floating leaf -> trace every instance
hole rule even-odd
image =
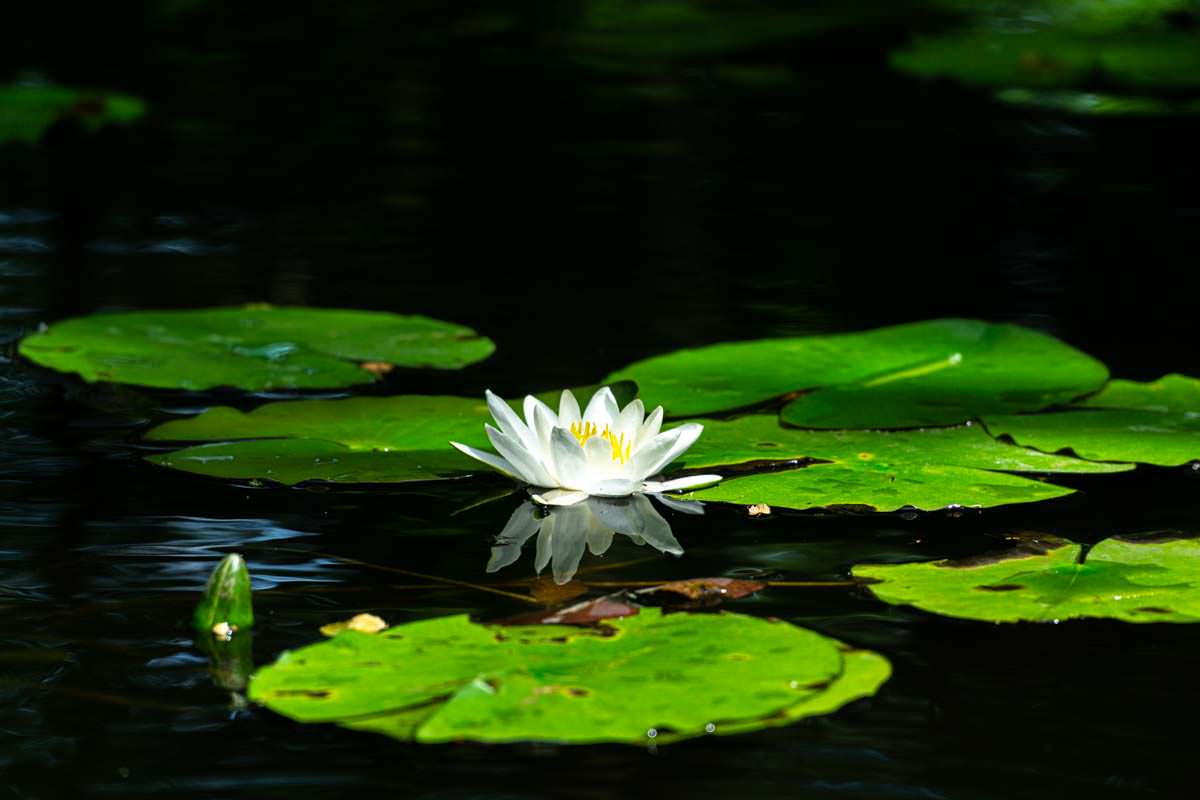
[[[147,458],[153,463],[204,475],[232,479],[260,479],[290,485],[310,480],[350,483],[394,483],[464,477],[477,472],[478,463],[448,446],[451,440],[490,450],[483,426],[490,419],[485,400],[449,396],[402,395],[398,396],[269,402],[247,413],[230,407],[213,407],[195,417],[167,422],[146,433],[149,440],[213,442]],[[638,389],[633,383],[614,384],[614,393],[632,400]],[[574,390],[585,405],[596,387]],[[556,401],[561,392],[547,392]]]
[[[14,85],[0,87],[0,143],[15,141],[36,143],[55,122],[71,121],[89,130],[96,130],[108,124],[128,124],[144,116],[145,110],[143,102],[136,98],[110,92],[45,85]]]
[[[1104,461],[1125,461],[1167,466],[1178,466],[1200,459],[1200,380],[1180,375],[1169,375],[1151,384],[1114,380],[1103,391],[1081,403],[1081,408],[1048,414],[987,417],[984,421],[992,435],[1009,437],[1020,444],[1047,452],[1071,451],[1082,458]]]
[[[898,427],[959,423],[983,413],[1040,409],[1099,389],[1107,377],[1107,369],[1097,361],[1051,337],[1021,327],[968,320],[934,320],[856,333],[720,344],[651,358],[616,372],[612,379],[634,379],[649,402],[662,403],[670,416],[702,414],[750,406],[801,390],[814,390],[793,400],[784,410],[781,417],[790,424],[813,428]]]
[[[1138,382],[1118,379],[1110,382],[1098,393],[1081,401],[1077,405],[1094,408],[1121,409],[1135,409],[1165,413],[1189,414],[1200,417],[1200,380],[1179,374],[1170,374],[1152,382]]]
[[[881,581],[868,586],[876,596],[887,603],[912,605],[931,612],[955,617],[1002,622],[1027,621],[1056,621],[1085,617],[1113,618],[1129,622],[1200,622],[1200,540],[1193,538],[1168,540],[1106,539],[1085,552],[1082,546],[1059,540],[1039,553],[1023,548],[991,558],[890,565],[857,565],[852,572],[857,577]]]
[[[635,744],[754,729],[832,710],[854,699],[874,693],[890,674],[887,662],[877,655],[848,651],[836,641],[786,623],[733,614],[663,614],[656,609],[643,609],[639,614],[585,628],[554,626],[486,626],[472,623],[464,616],[438,618],[395,627],[374,635],[345,632],[334,639],[282,655],[276,663],[257,672],[250,686],[250,698],[300,722],[331,722],[427,743],[467,740],[498,742],[537,740],[570,743],[616,742]]]
[[[771,415],[753,415],[730,421],[705,421],[705,432],[677,465],[690,470],[761,461],[781,462],[818,460],[804,467],[729,478],[716,485],[685,496],[692,499],[799,509],[844,505],[867,506],[879,511],[892,511],[908,506],[930,510],[953,505],[983,507],[1042,500],[1070,494],[1070,489],[1007,473],[1099,473],[1127,471],[1132,465],[1094,463],[1063,456],[1053,456],[995,441],[977,426],[891,432],[865,431],[811,431],[782,428]]]
[[[46,367],[78,374],[89,382],[101,380],[163,388],[199,390],[228,386],[249,390],[331,388],[370,383],[377,377],[358,362],[385,362],[399,366],[457,369],[487,357],[495,348],[490,340],[463,326],[415,315],[404,316],[380,312],[292,307],[248,306],[175,311],[126,312],[75,318],[53,324],[49,329],[26,338],[19,345],[20,354]]]

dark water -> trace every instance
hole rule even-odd
[[[571,32],[581,4],[338,3],[312,11],[274,2],[239,5],[194,1],[65,10],[50,4],[0,11],[0,81],[31,75],[141,94],[152,109],[144,123],[91,136],[56,128],[39,147],[0,146],[0,330],[9,342],[44,321],[97,310],[267,301],[419,312],[470,324],[497,340],[497,356],[454,376],[396,375],[376,391],[519,392],[589,382],[636,357],[719,340],[854,329],[948,314],[1018,322],[1065,337],[1131,378],[1200,371],[1191,276],[1198,256],[1197,120],[1076,118],[998,106],[986,94],[890,72],[885,55],[915,32],[956,24],[921,7],[785,42],[617,70],[586,63]],[[89,386],[18,363],[9,347],[0,381],[0,786],[5,797],[323,797],[374,791],[425,798],[649,795],[946,798],[1183,796],[1191,784],[1200,630],[1085,621],[1055,626],[997,626],[935,618],[845,589],[770,589],[733,609],[781,617],[888,655],[896,674],[875,698],[788,728],[662,747],[414,746],[326,726],[302,726],[230,700],[194,643],[187,616],[206,575],[224,552],[245,553],[257,587],[256,664],[314,639],[317,625],[370,609],[394,623],[447,613],[502,617],[526,607],[498,594],[391,573],[380,566],[488,585],[531,577],[533,552],[494,577],[483,574],[492,541],[513,508],[509,499],[457,512],[499,485],[484,482],[442,491],[250,488],[169,472],[144,463],[138,433],[155,420],[235,398]],[[1090,542],[1121,532],[1200,529],[1195,480],[1184,471],[1143,469],[1134,474],[1074,480],[1081,494],[1038,505],[951,516],[778,514],[754,521],[735,508],[668,517],[687,553],[672,559],[619,540],[603,558],[584,557],[587,578],[634,581],[764,572],[790,580],[837,579],[857,560],[901,560],[983,552],[1013,531],[1034,530]]]

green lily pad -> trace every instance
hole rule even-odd
[[[195,417],[167,422],[145,433],[149,441],[210,442],[168,453],[149,456],[148,460],[159,465],[219,478],[269,481],[290,485],[312,480],[346,483],[395,483],[464,477],[481,471],[479,463],[449,446],[451,440],[490,450],[483,425],[491,420],[485,400],[448,396],[402,395],[398,396],[284,401],[268,403],[248,412],[224,406],[213,407]],[[622,405],[637,396],[637,386],[628,381],[610,387]],[[590,386],[572,390],[584,406],[598,387]],[[537,395],[555,406],[562,390]],[[510,401],[517,410],[521,401]]]
[[[1108,376],[1104,365],[1054,338],[1018,326],[967,320],[936,320],[883,328],[866,332],[721,344],[654,357],[625,367],[610,378],[636,380],[644,397],[663,404],[669,416],[704,414],[751,406],[801,390],[813,390],[790,401],[781,414],[789,424],[815,428],[900,427],[959,423],[983,413],[1040,409],[1099,389]]]
[[[1143,90],[1179,90],[1200,89],[1200,36],[1187,32],[1130,32],[1108,35],[1087,35],[1060,30],[976,30],[933,38],[920,38],[890,57],[894,68],[919,76],[952,78],[964,84],[997,88],[1084,88],[1094,83]]]
[[[543,741],[570,743],[671,741],[711,733],[741,732],[829,712],[854,699],[873,694],[889,675],[887,662],[875,654],[848,650],[836,641],[787,623],[729,613],[664,615],[657,609],[644,609],[638,614],[584,629],[549,625],[508,627],[473,624],[464,616],[437,618],[395,627],[374,635],[347,631],[328,641],[285,654],[255,674],[249,689],[250,698],[300,722],[329,722],[425,743],[471,740],[484,742]]]
[[[1200,541],[1195,538],[1166,540],[1106,539],[1089,550],[1059,539],[1042,548],[1018,548],[1010,553],[967,560],[888,565],[857,565],[852,572],[857,577],[880,581],[868,587],[879,599],[892,604],[907,604],[941,615],[999,622],[1032,621],[1057,621],[1087,617],[1113,618],[1129,622],[1200,622]]]
[[[803,467],[728,478],[715,485],[686,495],[688,499],[801,509],[847,505],[868,506],[878,511],[893,511],[909,506],[929,511],[950,506],[987,507],[1049,499],[1071,494],[1071,489],[1010,473],[1102,473],[1126,471],[1134,467],[1126,464],[1099,464],[1064,456],[1054,456],[996,441],[978,426],[890,432],[868,431],[817,431],[782,428],[770,415],[753,415],[730,421],[704,421],[705,431],[677,465],[688,470],[704,470],[759,461],[784,462],[807,459],[818,460]]]
[[[1082,458],[1098,461],[1123,461],[1165,466],[1179,466],[1200,459],[1200,380],[1180,375],[1169,375],[1151,384],[1114,380],[1101,392],[1081,402],[1080,408],[1047,414],[985,417],[985,425],[994,436],[1006,436],[1023,445],[1047,452],[1071,451]]]
[[[1101,391],[1081,401],[1076,405],[1093,408],[1118,409],[1135,409],[1165,413],[1189,414],[1200,417],[1200,379],[1178,374],[1170,374],[1152,382],[1140,382],[1117,379],[1109,382]]]
[[[75,318],[59,322],[21,341],[18,352],[37,363],[63,372],[73,372],[90,382],[103,380],[161,388],[199,390],[228,386],[249,390],[334,388],[373,382],[377,372],[394,366],[457,369],[487,357],[495,349],[492,341],[463,326],[415,315],[404,316],[380,312],[328,309],[259,306],[171,311],[126,312]]]
[[[109,124],[127,124],[139,119],[145,114],[145,106],[140,99],[110,92],[45,85],[12,85],[0,87],[0,143],[18,141],[32,143],[37,142],[51,126],[60,121],[70,120],[92,131]]]

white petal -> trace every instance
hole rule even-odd
[[[494,454],[479,450],[470,446],[451,441],[450,444],[464,454],[485,464],[510,477],[520,480],[525,480],[514,466],[503,458]]]
[[[660,434],[634,454],[633,459],[635,466],[633,472],[638,475],[646,477],[656,474],[689,448],[696,440],[703,430],[703,426],[697,423],[688,423]]]
[[[553,462],[550,452],[550,441],[552,432],[555,426],[556,417],[546,404],[539,402],[532,407],[531,429],[533,436],[537,443],[538,451],[535,456],[546,470],[552,480],[551,485],[558,485],[558,476],[553,466]]]
[[[588,498],[588,494],[582,491],[558,489],[553,489],[541,494],[533,494],[532,498],[541,505],[552,506],[571,506],[581,502]]]
[[[630,495],[641,490],[641,482],[623,478],[615,478],[598,481],[588,484],[587,489],[588,494],[594,497],[622,497]]]
[[[608,440],[594,435],[584,443],[583,450],[590,474],[597,475],[607,473],[613,463],[612,452],[612,447]]]
[[[573,423],[581,422],[580,408],[578,402],[571,391],[567,390],[563,390],[560,400],[558,419],[558,427],[569,429]]]
[[[558,478],[557,486],[569,489],[581,489],[587,481],[588,473],[587,463],[583,449],[571,433],[559,426],[552,430],[550,447],[552,464]]]
[[[644,405],[640,399],[634,399],[621,412],[612,429],[613,434],[618,437],[623,436],[626,444],[635,445],[645,416]]]
[[[664,413],[661,405],[654,409],[642,424],[634,446],[636,450],[656,437],[660,431]]]
[[[500,430],[517,442],[536,459],[538,455],[538,449],[536,439],[532,432],[505,401],[490,390],[486,390],[485,395],[488,407],[499,426]]]
[[[645,482],[641,490],[649,493],[678,492],[682,490],[714,484],[722,480],[722,476],[710,474],[683,476],[664,482]]]
[[[597,428],[602,430],[606,427],[612,428],[619,414],[618,404],[610,388],[605,386],[595,392],[588,404],[583,416],[584,421],[596,424]]]
[[[528,483],[539,486],[545,486],[553,484],[545,470],[537,460],[513,438],[489,425],[485,425],[485,430],[491,442],[496,449],[517,471],[517,475]]]

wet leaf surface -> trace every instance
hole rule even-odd
[[[1059,541],[1042,550],[1017,549],[1006,555],[963,563],[945,561],[887,565],[858,565],[853,568],[853,576],[878,580],[867,588],[880,599],[891,604],[908,604],[936,614],[995,622],[1054,621],[1088,617],[1113,618],[1128,622],[1200,622],[1200,539],[1143,540],[1110,538],[1085,551],[1080,545]]]
[[[999,325],[970,320],[933,320],[847,334],[725,343],[650,358],[626,367],[610,377],[636,380],[647,403],[661,403],[669,416],[696,415],[746,407],[805,390],[782,409],[781,418],[792,425],[815,428],[887,428],[960,423],[985,412],[1037,410],[1097,390],[1108,376],[1103,364],[1049,336],[1014,325]]]
[[[742,732],[832,711],[850,701],[874,693],[891,672],[886,660],[874,654],[846,649],[836,641],[786,623],[733,614],[668,614],[653,608],[588,629],[546,625],[506,627],[477,625],[462,616],[438,618],[398,626],[374,635],[346,632],[331,640],[288,653],[255,674],[250,687],[250,698],[300,722],[332,722],[425,743],[470,740],[492,742],[521,741],[646,743],[651,737],[659,743],[713,733]]]
[[[985,507],[1042,500],[1071,494],[1071,489],[1009,473],[1101,473],[1127,471],[1133,467],[1122,464],[1099,464],[1063,456],[1054,456],[996,441],[978,426],[891,432],[863,431],[810,431],[782,428],[771,415],[752,415],[729,421],[705,421],[705,432],[679,464],[690,471],[774,459],[785,463],[800,459],[818,459],[806,467],[772,471],[741,477],[729,477],[716,485],[684,496],[690,499],[797,509],[857,505],[880,511],[893,511],[908,506],[929,510],[955,505]]]
[[[1154,382],[1113,381],[1100,393],[1080,403],[1081,408],[1048,414],[987,417],[984,421],[992,435],[1009,437],[1019,444],[1047,452],[1070,451],[1085,459],[1136,462],[1164,466],[1178,466],[1200,459],[1200,380],[1180,375],[1170,375]]]
[[[487,357],[495,348],[490,340],[463,326],[416,315],[406,316],[379,312],[291,307],[249,306],[173,311],[144,311],[94,315],[63,320],[21,341],[18,352],[34,362],[60,371],[77,373],[86,381],[111,381],[159,388],[200,390],[229,386],[247,390],[334,388],[369,383],[377,378],[360,363],[383,362],[410,368],[458,369]]]

